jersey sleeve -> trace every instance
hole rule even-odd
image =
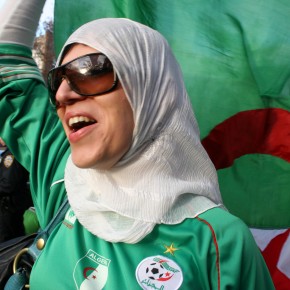
[[[69,145],[55,110],[50,104],[45,83],[37,66],[32,57],[30,49],[24,46],[13,44],[0,44],[0,124],[0,135],[5,141],[17,160],[30,172],[30,183],[32,196],[41,227],[45,226],[55,213],[60,205],[65,196],[63,181],[65,163],[69,153]]]
[[[239,219],[221,209],[213,211],[208,211],[204,216],[199,218],[200,222],[204,224],[203,228],[208,228],[204,231],[211,236],[211,240],[208,252],[209,254],[208,273],[210,273],[210,289],[227,289],[232,290],[245,289],[249,290],[264,289],[270,290],[275,289],[269,272],[261,253],[256,244],[251,233],[246,225]]]

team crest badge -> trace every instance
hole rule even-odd
[[[3,162],[5,167],[8,168],[12,165],[14,160],[14,156],[12,155],[7,155],[4,159],[4,160]]]
[[[150,289],[171,290],[176,290],[180,288],[182,284],[183,280],[183,276],[181,268],[177,264],[177,263],[172,260],[162,256],[154,256],[152,257],[148,257],[141,261],[136,270],[136,278],[138,282],[142,289],[146,289],[146,290]]]
[[[78,290],[99,290],[103,289],[107,281],[108,275],[108,271],[109,265],[111,261],[105,257],[101,256],[92,250],[90,249],[85,256],[78,260],[74,269],[73,276],[76,286]]]

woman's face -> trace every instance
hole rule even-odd
[[[119,83],[113,91],[96,96],[90,97],[84,97],[71,90],[65,78],[56,92],[56,100],[59,104],[57,112],[63,126],[71,147],[72,159],[75,165],[81,168],[89,168],[108,169],[115,165],[128,150],[131,145],[134,126],[133,112],[122,87]],[[95,49],[81,44],[75,44],[66,54],[61,64],[66,63],[76,58],[86,54],[97,52]]]

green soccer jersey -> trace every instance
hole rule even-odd
[[[113,243],[107,242],[94,236],[81,226],[75,217],[73,211],[69,210],[63,222],[54,232],[37,262],[31,278],[31,289],[57,289],[61,290],[72,289],[162,289],[166,290],[183,289],[190,290],[213,289],[245,289],[249,290],[266,289],[274,289],[262,257],[255,244],[248,229],[240,220],[222,209],[216,208],[207,211],[194,219],[188,219],[177,225],[157,225],[152,233],[137,244]]]
[[[32,290],[109,289],[161,289],[166,290],[183,289],[187,290],[202,289],[240,289],[244,290],[259,289],[274,289],[265,263],[248,229],[241,220],[221,209],[214,208],[193,219],[187,219],[178,225],[157,225],[148,236],[136,244],[114,243],[107,242],[91,234],[79,223],[71,209],[67,212],[63,222],[56,227],[33,268],[30,284]],[[70,152],[69,145],[54,109],[49,103],[45,85],[28,49],[17,45],[0,44],[0,124],[0,136],[4,139],[15,156],[30,172],[31,192],[41,228],[45,227],[57,211],[66,195],[63,181],[65,164]]]

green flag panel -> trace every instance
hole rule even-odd
[[[244,220],[250,226],[258,226],[267,228],[268,224],[279,225],[279,227],[289,227],[288,219],[289,213],[289,204],[289,164],[284,160],[267,155],[255,154],[244,156],[236,160],[232,166],[218,171],[219,179],[227,182],[220,183],[221,192],[229,193],[223,196],[225,205],[233,212]],[[271,218],[274,220],[272,223]]]

